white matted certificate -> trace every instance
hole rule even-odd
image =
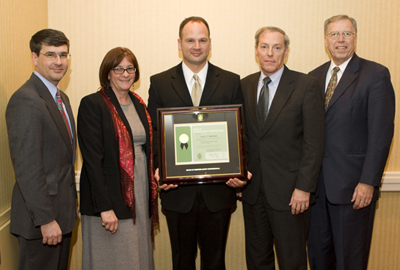
[[[227,129],[227,121],[220,121],[222,122],[202,123],[180,124],[174,124],[175,162],[176,165],[198,164],[217,163],[229,163],[229,141]]]

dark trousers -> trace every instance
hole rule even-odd
[[[261,188],[255,205],[250,205],[243,201],[243,207],[245,226],[246,250],[246,257],[247,269],[252,270],[271,270],[275,269],[273,245],[275,241],[275,248],[277,253],[279,268],[281,270],[307,270],[307,262],[306,243],[310,217],[310,210],[307,211],[302,214],[292,215],[290,210],[286,211],[279,211],[272,209],[268,202],[262,187]]]
[[[195,269],[195,262],[197,250],[197,244],[199,244],[201,260],[201,270],[225,270],[225,252],[229,222],[231,214],[231,209],[226,209],[212,213],[207,207],[200,191],[196,197],[192,210],[188,213],[178,213],[164,209],[167,220],[172,250],[173,270],[188,270]]]
[[[310,264],[312,270],[366,270],[367,266],[372,235],[372,231],[376,204],[376,200],[367,207],[359,210],[353,210],[353,204],[339,205],[330,204],[326,196],[323,180],[320,180],[318,188],[318,196],[316,202],[311,209],[311,222],[308,243],[308,248]]]
[[[70,246],[72,233],[68,233],[70,234],[63,235],[62,240],[59,244],[53,246],[47,245],[42,244],[42,239],[38,239],[30,240],[26,239],[21,236],[18,236],[18,240],[20,248],[19,257],[19,270],[67,270],[68,266]]]

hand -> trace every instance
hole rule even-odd
[[[179,186],[177,185],[171,184],[167,185],[169,184],[164,184],[160,186],[159,183],[160,178],[159,174],[159,170],[158,168],[155,170],[154,177],[155,178],[160,189],[162,189],[166,191],[170,189],[176,188]]]
[[[106,227],[104,228],[112,233],[110,234],[114,234],[117,231],[118,227],[118,219],[115,214],[113,210],[107,210],[109,211],[105,211],[101,212],[102,224],[103,227]]]
[[[231,178],[226,182],[226,186],[227,185],[233,188],[240,188],[246,185],[247,183],[247,181],[243,181],[237,178]]]
[[[231,178],[225,183],[229,186],[235,188],[240,188],[246,185],[247,183],[247,181],[243,181],[237,178]],[[247,175],[248,180],[251,180],[252,175],[249,171]],[[239,197],[241,197],[240,195]]]
[[[293,215],[296,214],[303,213],[309,208],[310,194],[311,193],[307,192],[295,188],[295,189],[292,194],[291,200],[289,206],[291,206],[291,211]]]
[[[236,198],[239,200],[243,199],[242,198],[242,189],[241,187],[237,187],[236,190]],[[247,179],[251,181],[252,175],[249,171],[247,174]],[[247,184],[248,181],[242,181],[238,179],[240,181],[244,183],[243,186]],[[233,187],[229,184],[228,183],[231,179],[226,183],[230,186]],[[238,178],[233,178],[236,179]]]
[[[40,226],[42,235],[43,237],[42,243],[45,244],[52,245],[56,245],[62,241],[62,232],[56,220],[54,220],[46,224]]]
[[[369,206],[372,200],[374,190],[374,186],[367,184],[363,183],[359,183],[356,187],[354,191],[353,196],[351,202],[354,202],[353,209],[358,210],[366,207]]]

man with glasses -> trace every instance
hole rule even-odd
[[[331,60],[309,73],[319,80],[321,93],[325,98],[325,114],[326,130],[325,151],[316,196],[316,203],[312,206],[310,231],[308,241],[308,247],[311,269],[366,269],[370,247],[375,209],[382,177],[394,131],[395,98],[388,69],[381,65],[358,57],[355,53],[357,42],[357,25],[354,19],[345,15],[338,15],[325,20],[325,45],[331,56]]]
[[[20,245],[19,264],[19,269],[39,269],[44,270],[67,269],[71,237],[77,217],[74,169],[76,144],[75,123],[68,97],[58,89],[58,84],[67,71],[69,55],[69,40],[62,32],[50,29],[44,29],[33,35],[30,42],[31,56],[35,70],[27,82],[18,89],[9,100],[6,111],[6,118],[10,151],[16,177],[16,183],[13,190],[11,209],[11,233],[17,236]]]

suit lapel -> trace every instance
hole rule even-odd
[[[172,88],[176,91],[178,97],[182,99],[182,100],[186,106],[193,106],[193,105],[189,91],[187,87],[182,68],[182,63],[180,63],[180,64],[176,66],[175,70],[171,75],[171,84]]]
[[[330,66],[330,61],[326,63],[319,69],[319,71],[320,73],[315,76],[318,81],[321,88],[321,92],[323,99],[325,99],[326,79],[327,73]]]
[[[60,91],[62,96],[62,99],[65,105],[69,118],[71,127],[71,131],[73,136],[73,146],[74,154],[75,154],[77,143],[76,143],[77,141],[75,125],[75,121],[74,119],[72,110],[69,100],[64,92]],[[75,158],[74,156],[74,161],[72,162],[75,162]]]
[[[357,78],[358,77],[359,63],[359,57],[355,54],[354,54],[348,65],[345,70],[334,92],[327,108],[327,112],[333,105],[341,96],[348,88]]]
[[[64,120],[56,104],[54,99],[47,88],[44,84],[36,75],[32,74],[31,79],[39,95],[44,99],[49,112],[55,123],[66,145],[69,152],[72,156],[74,155],[68,131]],[[72,111],[68,111],[70,117],[73,118]],[[71,121],[71,126],[75,122]],[[73,126],[73,132],[75,132],[75,128]],[[69,105],[68,103],[68,107],[70,107]]]
[[[216,68],[210,63],[208,63],[208,67],[206,83],[204,87],[203,92],[201,98],[200,105],[208,104],[210,103],[209,101],[213,95],[217,88],[220,82],[219,74]]]
[[[294,79],[291,74],[291,72],[285,65],[285,67],[276,92],[273,100],[271,104],[269,112],[264,126],[262,130],[264,134],[268,131],[277,117],[294,90]]]
[[[246,86],[246,92],[243,94],[247,96],[248,103],[248,107],[250,108],[246,108],[246,111],[249,112],[251,118],[253,122],[254,126],[256,126],[261,133],[261,129],[259,124],[257,108],[257,96],[258,84],[260,73],[261,72],[258,72],[254,74],[249,78],[249,82],[250,82],[248,86]]]

